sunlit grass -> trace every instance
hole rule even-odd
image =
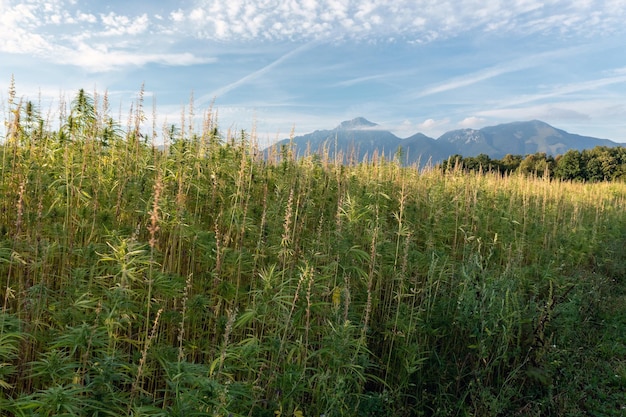
[[[626,353],[617,346],[624,327],[623,290],[626,263],[625,183],[569,183],[522,176],[421,170],[378,159],[343,166],[319,154],[295,160],[288,148],[266,160],[255,147],[256,139],[245,131],[223,136],[210,113],[198,132],[188,126],[166,130],[162,139],[141,131],[143,112],[139,101],[128,123],[116,122],[107,114],[106,97],[94,98],[81,91],[66,111],[59,131],[49,131],[37,110],[11,97],[0,179],[0,301],[0,406],[7,415],[169,415],[335,416],[440,415],[573,415],[598,412],[616,416],[625,404],[622,377]],[[152,146],[159,139],[168,144],[163,151]],[[597,405],[602,397],[611,399],[606,408]],[[584,344],[601,337],[599,346]]]

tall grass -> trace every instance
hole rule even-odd
[[[80,91],[63,114],[60,130],[53,131],[34,106],[10,96],[2,154],[0,189],[0,270],[2,274],[0,332],[0,407],[4,415],[265,416],[319,416],[582,415],[589,414],[618,415],[626,404],[626,351],[620,347],[626,319],[623,288],[626,269],[626,185],[617,183],[581,184],[524,177],[407,168],[375,156],[369,161],[341,164],[319,154],[296,160],[288,147],[264,159],[256,146],[256,137],[244,131],[222,135],[210,110],[198,131],[193,126],[193,102],[179,125],[144,133],[142,94],[123,128],[108,115],[108,99]],[[166,142],[165,149],[154,148],[154,142]]]

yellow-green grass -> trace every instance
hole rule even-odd
[[[406,167],[377,158],[344,166],[322,154],[295,160],[288,149],[265,160],[249,132],[221,133],[210,110],[198,130],[185,126],[145,132],[141,98],[125,127],[110,118],[105,98],[80,92],[65,112],[59,129],[50,129],[35,109],[10,99],[0,178],[0,391],[0,408],[5,415],[127,415],[376,416],[399,415],[619,415],[626,404],[626,351],[623,347],[626,224],[624,183],[568,183],[533,177]],[[165,141],[165,150],[152,146]]]

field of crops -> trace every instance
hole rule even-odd
[[[106,97],[80,92],[60,115],[60,127],[53,129],[35,105],[10,97],[0,158],[0,414],[11,416],[514,416],[619,416],[626,412],[626,183],[589,184],[553,181],[541,177],[402,167],[392,161],[374,160],[343,166],[319,154],[296,160],[288,147],[266,159],[257,147],[254,132],[221,132],[211,110],[205,112],[201,129],[194,128],[191,108],[178,125],[145,131],[150,122],[140,97],[127,123],[112,119]]]

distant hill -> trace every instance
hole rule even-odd
[[[478,129],[463,129],[446,132],[437,139],[418,133],[407,138],[402,139],[374,123],[360,117],[342,123],[332,130],[318,130],[292,139],[297,157],[304,156],[307,152],[326,154],[331,158],[342,154],[344,162],[350,160],[360,161],[375,154],[391,160],[399,154],[397,150],[401,149],[401,161],[407,165],[419,162],[421,166],[429,162],[436,163],[446,159],[451,155],[476,156],[482,153],[489,155],[493,159],[501,159],[507,154],[525,155],[540,152],[555,156],[571,149],[583,150],[601,146],[615,147],[621,144],[609,140],[572,134],[537,120],[507,123]],[[264,152],[279,152],[282,147],[290,143],[290,139],[285,139],[267,148]]]
[[[564,153],[568,150],[573,149],[581,150],[593,148],[597,146],[619,146],[620,144],[609,140],[577,135],[555,128],[544,122],[536,120],[524,122],[516,122],[483,128],[479,130],[469,129],[450,131],[441,136],[438,140],[453,144],[457,153],[467,156],[475,156],[481,153],[488,154],[491,158],[500,159],[507,154],[514,154],[525,155],[540,152],[555,156]]]
[[[345,121],[332,130],[317,130],[311,133],[293,138],[296,155],[300,157],[308,153],[318,153],[325,154],[334,159],[336,154],[342,153],[345,162],[351,158],[358,161],[363,160],[365,156],[371,156],[374,152],[387,157],[392,157],[399,147],[402,140],[389,131],[384,130],[378,125],[363,118],[356,118],[352,120]],[[269,147],[266,152],[272,149],[279,151],[282,146],[290,143],[290,139],[285,139]]]

